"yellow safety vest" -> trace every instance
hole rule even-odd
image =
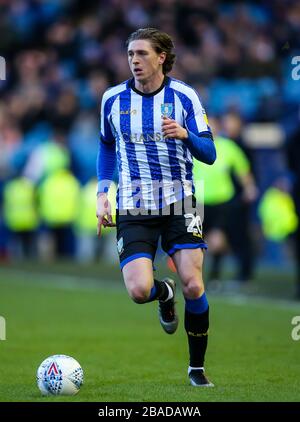
[[[53,227],[57,227],[63,225],[70,224],[75,221],[78,211],[78,204],[80,191],[80,187],[79,183],[72,173],[68,170],[59,170],[46,178],[40,187],[39,193],[40,195],[40,214],[45,223]]]
[[[265,193],[261,199],[258,207],[258,211],[262,224],[262,230],[267,239],[275,241],[281,241],[296,230],[298,226],[298,219],[295,208],[295,205],[291,195],[275,187],[270,187]]]
[[[39,220],[37,210],[35,194],[35,186],[29,179],[22,177],[16,178],[6,183],[4,189],[3,212],[4,220],[8,228],[13,231],[28,231],[35,230],[39,224]]]
[[[235,193],[235,188],[232,180],[231,173],[233,173],[239,176],[246,175],[250,170],[250,165],[246,156],[242,150],[233,140],[221,137],[215,137],[215,145],[217,153],[217,159],[213,165],[207,165],[194,159],[194,167],[193,171],[195,187],[195,194],[198,201],[203,202],[208,205],[218,205],[230,201],[233,197]]]

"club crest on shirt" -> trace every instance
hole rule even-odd
[[[163,117],[171,117],[173,110],[173,104],[171,103],[165,103],[161,104],[161,113]]]

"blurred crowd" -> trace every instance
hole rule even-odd
[[[300,4],[298,0],[227,1],[215,0],[37,0],[0,0],[0,55],[6,59],[6,80],[0,81],[0,254],[4,258],[14,254],[10,245],[13,233],[20,232],[45,233],[50,229],[60,240],[59,256],[84,253],[82,247],[72,247],[81,235],[92,233],[92,223],[83,223],[95,193],[95,165],[98,146],[100,98],[107,87],[130,78],[125,47],[125,41],[130,33],[140,27],[152,26],[168,32],[174,39],[177,57],[176,65],[171,75],[192,85],[198,90],[209,116],[219,117],[226,113],[230,116],[221,133],[234,140],[243,150],[249,160],[258,190],[257,202],[269,187],[280,186],[280,190],[297,195],[297,189],[293,189],[300,177],[297,165],[293,165],[298,149],[294,147],[299,141],[300,84],[292,57],[300,56]],[[12,210],[18,207],[25,208],[21,192],[27,199],[28,223],[14,221]],[[257,136],[257,126],[243,137],[244,128],[252,128],[251,124],[268,124],[266,134]],[[66,187],[51,201],[51,189],[56,192],[55,177],[60,177],[58,185]],[[53,204],[60,209],[68,209],[68,216],[52,213]],[[269,145],[259,141],[264,135],[266,139],[272,138]],[[257,213],[252,213],[252,221],[256,222]],[[19,186],[11,184],[16,181],[22,182]],[[36,208],[28,209],[37,202]]]

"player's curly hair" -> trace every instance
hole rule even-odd
[[[176,56],[172,51],[174,47],[174,44],[170,36],[166,33],[154,28],[141,28],[132,33],[128,38],[126,42],[126,47],[128,47],[129,43],[136,40],[150,40],[151,44],[155,51],[159,54],[165,51],[166,55],[166,58],[163,64],[163,73],[165,74],[169,73],[172,69],[175,62]]]

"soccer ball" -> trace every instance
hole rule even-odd
[[[83,371],[79,363],[72,357],[65,355],[54,355],[45,359],[40,365],[37,371],[37,384],[40,391],[43,395],[75,395],[79,390],[83,382]]]

